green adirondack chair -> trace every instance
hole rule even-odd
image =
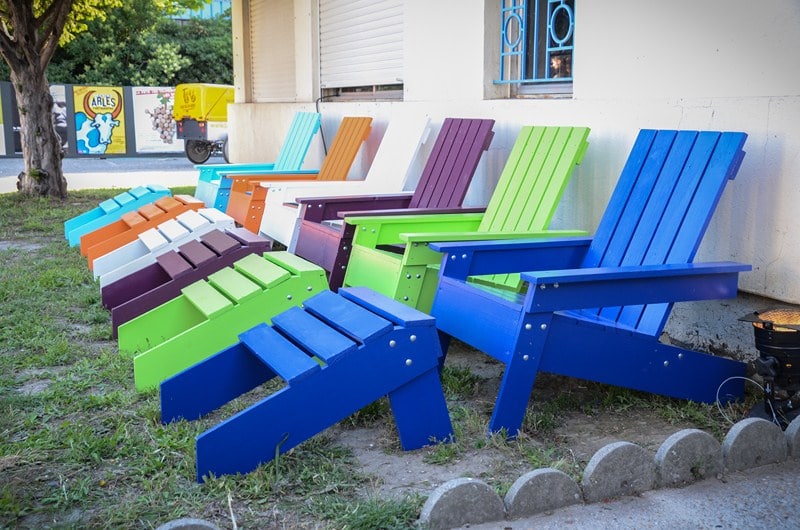
[[[525,126],[520,132],[486,210],[481,213],[450,213],[418,215],[346,217],[345,223],[356,225],[352,250],[344,282],[344,286],[366,286],[424,312],[430,311],[438,279],[438,268],[442,255],[428,247],[430,242],[485,240],[551,236],[582,235],[585,231],[547,231],[549,224],[575,166],[580,163],[588,145],[589,127]],[[497,275],[474,279],[493,284],[502,289],[517,291],[521,284],[518,275]]]

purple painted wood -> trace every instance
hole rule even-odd
[[[341,220],[345,211],[349,215],[384,215],[417,213],[417,209],[449,209],[459,207],[463,201],[483,152],[488,149],[492,139],[494,119],[468,119],[446,118],[443,123],[414,193],[410,196],[406,194],[377,197],[324,197],[298,201],[304,209],[298,238],[294,253],[324,268],[329,274],[329,287],[335,291],[342,285],[351,248],[353,228],[343,223],[334,224],[329,221]]]
[[[194,240],[185,244],[180,247],[180,253],[178,256],[184,259],[191,268],[196,268],[214,259],[222,253],[214,250],[203,240]],[[168,260],[172,256],[176,256],[175,252],[162,255],[164,260]]]
[[[170,251],[157,257],[157,262],[104,287],[101,292],[103,305],[111,310],[112,324],[112,334],[116,339],[118,326],[178,296],[184,287],[199,280],[205,279],[211,274],[231,265],[235,262],[251,253],[269,251],[271,246],[269,240],[242,229],[231,229],[224,231],[214,230],[205,234],[198,240],[191,241],[179,247],[177,251]]]

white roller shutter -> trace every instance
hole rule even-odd
[[[292,101],[296,96],[294,28],[294,8],[292,0],[250,0],[249,5],[249,32],[250,42],[252,94],[253,102]]]
[[[320,83],[322,88],[334,88],[402,83],[403,71],[403,0],[320,0]]]

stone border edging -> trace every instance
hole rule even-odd
[[[419,521],[424,527],[436,530],[526,517],[579,503],[592,503],[640,493],[651,489],[682,486],[717,476],[721,473],[739,471],[800,458],[800,416],[783,431],[778,425],[761,418],[747,418],[736,423],[729,431],[721,444],[709,434],[697,429],[686,429],[677,432],[664,441],[654,456],[638,445],[623,441],[606,445],[595,453],[587,465],[580,484],[561,471],[550,468],[539,469],[522,475],[510,488],[504,500],[490,486],[479,479],[461,478],[446,482],[433,491],[423,506]]]

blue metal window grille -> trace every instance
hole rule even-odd
[[[500,77],[495,83],[548,83],[572,81],[572,59],[574,48],[574,25],[575,19],[574,0],[501,0],[501,28]]]

